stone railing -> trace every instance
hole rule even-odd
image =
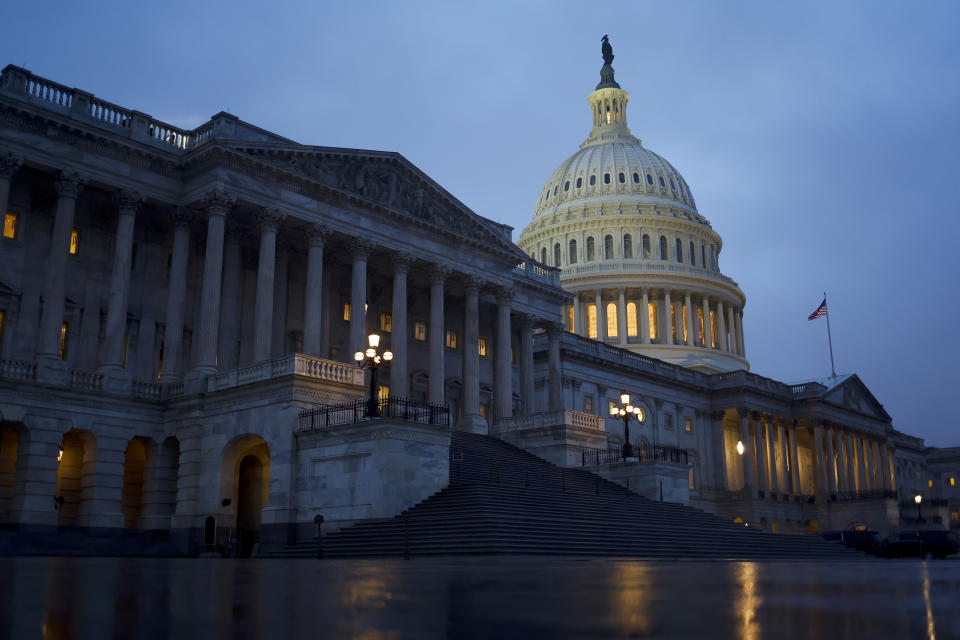
[[[518,264],[513,271],[516,275],[521,275],[531,280],[551,285],[560,288],[560,269],[546,265],[531,259],[526,259]]]
[[[207,391],[213,392],[234,387],[291,375],[297,375],[312,379],[363,386],[364,382],[363,370],[355,365],[317,358],[301,354],[292,354],[282,358],[261,362],[211,375],[207,381]]]
[[[134,398],[152,400],[158,400],[161,398],[162,384],[155,382],[143,382],[135,381],[131,383],[131,394]]]
[[[696,384],[706,384],[708,375],[698,372],[654,358],[639,354],[626,349],[588,338],[575,334],[564,332],[561,337],[561,347],[581,353],[597,356],[609,361],[623,363],[635,368],[650,372],[676,380]],[[535,338],[535,345],[545,347],[547,338],[538,334]]]
[[[563,267],[561,272],[565,276],[586,276],[598,274],[647,272],[679,273],[719,281],[738,288],[738,283],[731,278],[711,269],[685,265],[650,259],[635,259],[633,260],[605,261],[595,261]]]
[[[88,391],[101,391],[103,388],[103,374],[93,371],[89,371],[72,369],[70,373],[70,388],[75,390]]]
[[[599,431],[605,431],[605,422],[603,417],[592,414],[574,410],[560,410],[556,411],[539,413],[528,416],[519,416],[498,420],[498,425],[501,433],[561,425],[571,426]]]
[[[0,360],[0,378],[12,380],[17,380],[32,381],[36,379],[36,364],[31,362],[12,360]]]
[[[216,123],[210,121],[191,131],[178,128],[139,112],[127,109],[98,98],[87,92],[62,85],[36,75],[25,69],[8,64],[0,77],[0,92],[46,108],[64,113],[72,117],[115,132],[122,131],[130,138],[175,151],[185,151],[196,147],[212,138]]]

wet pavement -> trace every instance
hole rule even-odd
[[[646,637],[695,638],[960,638],[960,559],[830,562],[715,562],[497,557],[366,560],[239,560],[67,558],[0,558],[0,638],[73,638],[361,638],[367,640],[403,638],[619,638]]]

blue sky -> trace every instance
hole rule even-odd
[[[631,95],[627,123],[646,146],[670,160],[690,184],[700,210],[725,240],[720,265],[747,294],[744,327],[752,371],[788,382],[830,374],[825,323],[805,320],[828,291],[838,372],[857,372],[893,416],[895,426],[937,445],[960,445],[960,430],[948,400],[958,388],[960,174],[956,152],[960,137],[960,3],[581,2],[469,3],[328,2],[134,3],[35,1],[5,7],[0,62],[19,64],[43,76],[188,128],[221,110],[303,143],[399,151],[481,215],[513,225],[516,237],[529,220],[542,182],[585,139],[591,123],[586,98],[599,79],[601,35],[610,33],[618,81]]]

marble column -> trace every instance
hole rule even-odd
[[[695,337],[693,317],[693,309],[690,291],[684,293],[684,314],[685,318],[683,319],[685,331],[685,339],[684,341],[686,345],[695,345]]]
[[[729,340],[729,346],[728,351],[733,354],[737,354],[739,350],[737,344],[737,337],[735,329],[736,327],[734,320],[734,313],[733,306],[731,305],[727,307],[727,333]]]
[[[479,429],[484,422],[480,414],[479,383],[479,293],[481,282],[478,278],[468,275],[465,279],[465,292],[463,358],[463,416],[461,420],[462,425],[472,430]]]
[[[429,403],[438,405],[445,404],[445,393],[444,386],[445,382],[444,365],[445,334],[444,305],[444,282],[449,273],[449,268],[436,264],[431,271],[430,318],[430,324],[428,333],[429,341]]]
[[[596,322],[597,333],[596,340],[605,341],[607,336],[606,333],[605,311],[602,299],[602,291],[598,289],[595,294]]]
[[[781,482],[784,493],[797,493],[796,488],[792,482],[792,465],[790,462],[787,438],[787,433],[784,424],[783,418],[779,417],[776,420],[776,426],[780,442],[780,452],[783,463],[782,469]]]
[[[674,344],[673,337],[672,307],[670,294],[669,290],[664,290],[664,302],[663,313],[665,320],[663,324],[664,330],[664,338],[663,343],[669,345]],[[748,443],[745,440],[745,445]]]
[[[814,449],[813,454],[813,458],[815,469],[815,493],[825,493],[829,491],[824,452],[822,427],[820,423],[816,423],[813,428],[813,443]]]
[[[238,356],[240,336],[240,323],[243,311],[241,305],[241,292],[243,276],[242,261],[242,236],[238,227],[234,224],[228,224],[225,236],[224,261],[224,271],[221,302],[221,311],[218,361],[220,370],[233,369],[239,365]]]
[[[838,491],[837,482],[837,470],[834,452],[832,428],[828,425],[824,424],[823,429],[826,447],[826,468],[829,491],[834,494]]]
[[[866,447],[864,439],[858,435],[856,439],[857,445],[857,451],[860,463],[859,468],[860,486],[862,491],[868,491],[872,489],[872,486],[869,479],[869,461],[866,452]]]
[[[745,409],[739,409],[741,440],[745,449],[743,455],[740,456],[742,461],[743,469],[744,487],[750,489],[754,486],[753,469],[752,459],[753,453],[752,441],[750,437],[749,428],[749,412]]]
[[[359,350],[365,350],[368,345],[366,329],[366,302],[367,288],[366,281],[367,261],[373,244],[365,238],[356,238],[349,243],[352,259],[351,302],[349,342],[343,356],[353,363],[353,354]]]
[[[757,488],[760,490],[768,490],[768,485],[769,471],[767,461],[767,448],[764,430],[764,425],[759,414],[753,413],[754,424],[755,446],[757,461]]]
[[[390,345],[393,355],[393,359],[390,363],[390,395],[401,398],[409,398],[408,346],[409,334],[407,326],[407,279],[409,267],[414,258],[411,254],[399,253],[393,257],[394,274],[393,279],[392,306],[392,327]]]
[[[738,352],[740,356],[746,358],[745,349],[744,336],[742,322],[743,313],[741,308],[735,316],[737,334],[738,348]]]
[[[776,493],[779,489],[776,440],[774,426],[771,421],[770,417],[765,415],[763,418],[767,438],[768,452],[768,456],[770,471],[770,490]]]
[[[498,419],[512,417],[512,369],[510,356],[511,352],[511,306],[514,294],[512,289],[502,288],[497,291],[496,295],[497,307],[496,346],[496,373],[495,377],[496,414]]]
[[[844,437],[843,432],[841,427],[837,426],[834,430],[836,460],[837,466],[837,487],[839,492],[845,492],[849,491],[847,482],[848,478],[847,473],[847,463]]]
[[[715,411],[710,414],[713,433],[714,446],[713,449],[717,453],[718,463],[715,468],[715,487],[722,489],[729,489],[728,475],[726,466],[727,458],[727,447],[725,438],[724,417],[724,411]]]
[[[573,326],[569,327],[570,331],[580,335],[584,335],[583,327],[581,318],[580,297],[578,292],[573,298]]]
[[[75,173],[61,173],[55,185],[59,195],[47,261],[47,273],[40,324],[40,332],[38,350],[38,357],[56,360],[60,359],[60,340],[64,314],[66,281],[70,239],[73,228],[77,199],[87,180]]]
[[[797,422],[795,419],[787,430],[790,441],[791,471],[791,483],[795,494],[799,495],[803,494],[799,473],[798,437],[797,428]]]
[[[879,451],[876,439],[871,438],[869,441],[870,457],[872,464],[872,480],[874,489],[878,490],[882,489],[882,476],[880,466]]]
[[[309,246],[305,290],[304,321],[304,334],[303,349],[305,354],[316,357],[321,357],[323,312],[323,270],[324,248],[325,242],[331,233],[324,225],[312,224],[308,229]]]
[[[521,351],[520,364],[521,386],[521,396],[524,416],[530,416],[536,412],[535,391],[533,336],[535,319],[531,316],[525,316],[520,327],[521,333]]]
[[[628,342],[626,316],[625,288],[618,288],[618,315],[617,319],[618,331],[618,341],[620,346],[625,347]]]
[[[850,491],[855,492],[861,490],[862,484],[859,478],[858,469],[858,458],[854,443],[854,438],[852,430],[847,430],[846,435],[846,449],[848,457],[848,471],[850,482]]]
[[[642,288],[642,306],[640,310],[638,310],[640,321],[641,344],[650,344],[649,309],[649,296],[647,288]]]
[[[723,351],[729,351],[729,346],[723,302],[722,300],[718,300],[717,303],[716,313],[717,325],[717,348]]]
[[[259,362],[271,359],[273,334],[274,298],[276,259],[276,243],[278,227],[284,216],[278,208],[264,208],[257,213],[260,226],[260,247],[258,257],[257,282],[255,312],[253,361]]]
[[[186,287],[191,215],[185,207],[177,207],[172,217],[174,233],[169,278],[162,358],[163,363],[160,379],[163,384],[171,384],[181,380],[180,362],[183,330],[183,310]]]
[[[562,373],[560,355],[561,327],[552,325],[547,328],[548,334],[548,374],[547,378],[548,394],[548,402],[547,411],[556,411],[562,409],[562,398],[561,377]]]
[[[288,354],[287,343],[287,320],[289,277],[289,248],[286,242],[278,239],[277,244],[273,307],[273,320],[272,327],[273,331],[271,351],[272,358],[280,358]]]
[[[704,297],[702,300],[702,311],[704,319],[704,325],[703,346],[706,348],[714,348],[713,329],[710,317],[710,307],[708,298]]]
[[[199,328],[195,335],[194,339],[199,341],[198,359],[193,371],[199,379],[217,371],[217,343],[219,332],[219,318],[223,260],[223,252],[226,214],[234,202],[234,197],[221,190],[213,190],[206,196],[204,203],[208,211],[207,239],[204,261]]]
[[[127,323],[130,275],[136,213],[144,198],[140,193],[123,190],[115,193],[115,199],[118,209],[118,218],[106,324],[106,343],[104,347],[104,360],[101,365],[102,370],[119,370],[124,368],[124,351]]]

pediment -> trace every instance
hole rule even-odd
[[[330,189],[390,211],[406,219],[429,226],[465,241],[504,253],[519,261],[526,258],[522,251],[511,242],[509,229],[480,216],[461,203],[400,154],[388,152],[293,146],[245,146],[236,149],[280,169],[297,175]]]
[[[877,419],[890,421],[890,417],[883,407],[857,375],[851,375],[834,386],[828,388],[822,397],[825,401]]]

